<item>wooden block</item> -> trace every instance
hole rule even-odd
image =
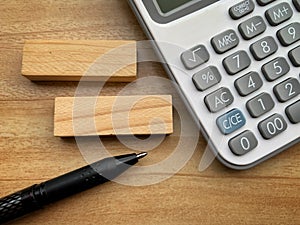
[[[77,136],[108,135],[138,135],[161,134],[169,134],[173,132],[172,98],[170,95],[148,95],[144,96],[111,96],[89,97],[59,97],[55,99],[54,132],[54,136],[64,137]]]
[[[33,81],[78,81],[84,76],[85,80],[92,81],[128,82],[133,81],[136,77],[137,70],[136,61],[137,56],[136,49],[136,41],[108,40],[29,40],[25,42],[23,52],[22,71],[22,75]]]

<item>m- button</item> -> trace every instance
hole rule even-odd
[[[235,47],[239,44],[239,39],[235,31],[233,30],[228,30],[216,36],[211,39],[211,43],[215,51],[219,54],[226,52]]]

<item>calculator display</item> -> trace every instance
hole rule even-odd
[[[156,0],[157,3],[159,7],[163,13],[167,13],[175,9],[188,3],[195,2],[194,0],[175,0],[171,1],[167,0]]]
[[[143,3],[152,19],[156,22],[161,23],[163,24],[168,23],[185,16],[189,14],[202,9],[210,5],[219,1],[221,0],[142,0]]]

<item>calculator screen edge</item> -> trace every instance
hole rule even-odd
[[[187,15],[194,12],[204,8],[214,3],[221,1],[222,0],[199,0],[194,2],[190,2],[193,4],[187,4],[186,7],[182,6],[177,9],[174,9],[173,11],[166,13],[165,14],[160,11],[158,6],[157,5],[156,0],[142,0],[143,3],[153,21],[154,21],[161,24],[165,24],[171,22]]]

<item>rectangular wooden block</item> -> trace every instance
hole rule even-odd
[[[77,136],[110,135],[138,135],[161,134],[169,134],[173,132],[172,96],[168,95],[148,95],[144,96],[111,96],[89,97],[59,97],[55,99],[54,132],[54,136],[64,137]]]
[[[136,77],[137,71],[136,61],[137,57],[136,46],[136,41],[110,40],[29,40],[25,42],[23,52],[22,71],[22,75],[33,81],[79,81],[84,75],[84,80],[91,81],[129,82],[133,81]]]

